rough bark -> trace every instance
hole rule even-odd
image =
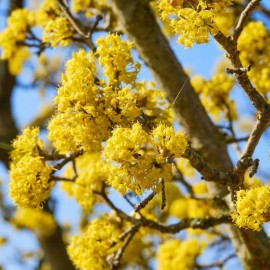
[[[114,11],[123,31],[131,40],[135,42],[135,46],[144,61],[151,71],[154,77],[159,84],[160,88],[166,92],[171,102],[176,97],[181,87],[186,84],[180,96],[175,103],[175,110],[179,118],[182,125],[192,139],[194,145],[200,152],[209,165],[218,170],[227,171],[232,168],[232,163],[228,154],[224,138],[213,124],[206,113],[189,81],[185,84],[187,78],[180,63],[178,61],[161,31],[147,0],[113,0],[112,3]],[[266,234],[263,232],[255,232],[248,230],[241,230],[232,225],[227,226],[229,232],[237,254],[244,268],[251,270],[262,270],[270,269],[270,248]],[[211,191],[214,196],[222,196],[228,193],[227,187],[215,184],[211,184]]]

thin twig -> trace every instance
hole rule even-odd
[[[200,265],[202,264],[196,264],[196,268],[199,269],[206,269],[219,267],[220,268],[224,266],[228,261],[236,257],[236,254],[232,254],[230,255],[224,259],[223,260],[208,264]]]
[[[139,224],[136,224],[132,226],[129,232],[129,235],[123,244],[121,248],[119,248],[115,254],[112,265],[111,269],[114,270],[120,269],[119,268],[121,261],[122,256],[125,250],[132,239],[135,235],[139,228]],[[125,238],[127,236],[126,234]]]
[[[153,199],[156,194],[157,193],[153,192],[150,194],[142,201],[134,207],[136,209],[133,211],[138,212],[142,209]]]
[[[251,13],[255,8],[256,6],[260,1],[261,0],[251,0],[246,7],[242,12],[239,19],[236,27],[233,34],[232,38],[233,40],[237,40],[239,37],[242,31],[248,20]]]

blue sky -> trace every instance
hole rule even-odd
[[[202,74],[206,79],[210,77],[217,60],[223,55],[223,52],[211,38],[210,44],[195,46],[191,49],[186,49],[178,45],[174,39],[172,42],[172,47],[179,60],[185,68],[191,68],[194,74]],[[52,89],[42,96],[38,90],[30,88],[28,89],[17,87],[12,97],[13,110],[13,114],[17,122],[19,128],[23,128],[35,118],[44,103],[51,103],[56,92],[56,89]],[[0,219],[0,237],[4,235],[10,239],[10,244],[0,250],[0,265],[5,264],[6,266],[5,270],[10,270],[33,269],[33,265],[31,261],[26,265],[17,265],[13,260],[12,256],[26,250],[34,250],[37,246],[36,240],[32,237],[30,232],[16,232],[7,226]],[[61,198],[57,211],[57,218],[63,222],[69,222],[75,225],[74,228],[78,227],[79,218],[80,214],[79,207],[75,204],[73,199],[68,199],[56,188],[54,195]],[[261,168],[266,171],[269,166],[269,160],[270,144],[269,139],[263,141],[256,151],[254,157],[260,157],[262,161]],[[234,94],[234,98],[242,101],[238,104],[241,115],[248,115],[245,105],[249,104],[244,94],[237,89]],[[27,70],[18,78],[25,83],[31,81],[31,73]],[[151,76],[144,66],[139,77],[141,79],[151,80]],[[7,184],[8,178],[7,173],[3,166],[0,166],[0,178]],[[8,0],[0,0],[0,12],[6,9]],[[239,269],[239,265],[234,262],[227,265],[226,269]],[[52,54],[64,54],[62,49],[49,51]],[[5,23],[2,15],[0,15],[0,29],[3,29]],[[270,7],[270,0],[261,1],[265,6]],[[7,193],[7,185],[3,188]],[[69,54],[65,53],[65,59]]]

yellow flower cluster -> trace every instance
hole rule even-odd
[[[226,8],[231,4],[231,0],[227,0],[219,1],[216,0],[212,1],[206,1],[202,0],[196,1],[174,1],[171,5],[169,0],[159,0],[158,5],[160,12],[161,18],[166,21],[169,19],[170,21],[170,25],[175,33],[181,35],[178,39],[179,44],[184,45],[189,48],[193,46],[194,42],[200,44],[209,42],[209,33],[214,35],[218,32],[218,28],[214,22],[214,18],[219,14],[223,13]]]
[[[208,113],[213,117],[215,121],[219,121],[223,112],[225,119],[234,120],[237,118],[237,115],[235,106],[234,101],[230,99],[229,94],[232,89],[234,85],[234,79],[222,73],[218,73],[213,76],[210,80],[204,80],[201,76],[197,75],[192,78],[191,82],[196,91],[199,95],[202,102]]]
[[[22,208],[24,209],[17,209],[14,216],[12,221],[16,226],[23,227],[27,228],[32,230],[39,235],[45,236],[49,236],[53,234],[57,227],[54,218],[52,214],[44,211],[27,208]]]
[[[43,37],[43,42],[48,43],[53,47],[55,47],[58,45],[64,46],[68,46],[72,41],[73,35],[74,37],[74,31],[73,31],[69,22],[65,17],[58,17],[54,20],[50,20],[46,26],[44,30]]]
[[[23,45],[26,37],[27,31],[35,24],[34,13],[29,11],[25,9],[18,9],[13,11],[8,19],[7,23],[7,27],[0,33],[0,48],[2,48],[2,53],[1,58],[9,61],[9,67],[10,71],[13,75],[17,75],[21,71],[21,67],[23,62],[28,59],[29,53]]]
[[[84,12],[86,17],[90,17],[98,14],[98,12],[102,11],[104,7],[107,8],[108,8],[106,5],[106,0],[72,0],[72,10],[75,12]]]
[[[76,159],[76,167],[78,175],[74,183],[70,182],[63,182],[61,185],[62,189],[66,191],[70,196],[74,197],[81,206],[87,211],[91,211],[93,205],[97,200],[93,192],[94,191],[100,192],[104,184],[107,179],[107,174],[105,168],[106,162],[100,158],[100,153],[94,153],[92,154],[86,154]],[[69,178],[73,178],[74,174],[73,170],[70,166],[65,172],[65,176]]]
[[[187,177],[191,177],[195,176],[195,170],[190,164],[188,159],[182,158],[178,158],[176,162],[176,166],[179,171],[180,171],[183,176]]]
[[[171,127],[166,126],[162,124],[156,127],[153,131],[154,143],[157,148],[161,150],[160,151],[169,156],[180,157],[184,152],[187,146],[187,139],[184,133],[183,132],[179,133],[175,133],[174,129]]]
[[[94,57],[92,53],[81,50],[78,52],[73,54],[73,58],[66,63],[66,72],[62,77],[62,87],[59,88],[58,95],[55,100],[58,110],[58,112],[50,122],[48,127],[49,131],[48,137],[53,143],[56,149],[60,152],[75,151],[80,147],[87,152],[95,152],[101,150],[101,142],[109,137],[110,122],[104,112],[104,105],[100,97],[102,95],[95,82],[95,78],[94,74],[96,68],[94,64]]]
[[[151,90],[146,86],[144,82],[136,82],[136,77],[138,72],[139,64],[134,61],[130,53],[131,44],[121,41],[120,37],[115,35],[110,35],[105,38],[100,38],[98,43],[102,46],[97,48],[97,52],[100,62],[106,73],[106,69],[110,66],[115,64],[121,74],[117,82],[108,75],[109,84],[98,78],[96,74],[95,54],[81,50],[76,53],[73,53],[72,58],[66,64],[66,70],[62,77],[62,85],[58,90],[58,94],[55,100],[57,107],[57,113],[52,119],[49,124],[49,132],[48,137],[59,152],[75,151],[80,148],[89,153],[102,150],[102,142],[106,141],[110,136],[112,130],[116,127],[129,127],[139,119],[145,128],[151,129],[161,121],[168,122],[170,115],[163,95],[151,85]],[[134,67],[134,72],[126,71],[130,66]],[[129,83],[134,87],[122,86],[122,82],[126,84]]]
[[[45,28],[48,22],[49,22],[52,20],[54,20],[61,15],[61,12],[57,2],[57,0],[44,0],[46,1],[42,1],[42,3],[37,11],[37,15],[36,17],[37,23],[40,27]]]
[[[246,67],[251,65],[251,69],[248,73],[251,80],[259,92],[264,95],[268,94],[270,87],[270,38],[269,33],[267,29],[262,22],[258,21],[258,22],[249,22],[242,32],[238,40],[238,49],[240,52],[240,57],[242,64]]]
[[[170,211],[171,215],[176,217],[180,219],[187,218],[195,218],[199,217],[203,218],[211,216],[213,209],[210,202],[208,202],[205,200],[200,200],[188,198],[181,198],[176,200],[171,204]]]
[[[81,236],[73,236],[70,244],[68,247],[68,253],[71,259],[76,267],[82,270],[109,270],[110,267],[106,260],[107,256],[111,254],[117,250],[121,244],[119,237],[121,232],[113,221],[108,216],[104,216],[91,222]]]
[[[86,9],[90,7],[92,0],[73,0],[72,3],[72,9],[74,12],[78,12],[83,11]]]
[[[43,203],[49,196],[53,183],[48,182],[52,171],[51,167],[47,165],[45,160],[39,153],[39,149],[41,149],[43,145],[42,141],[38,139],[39,129],[37,128],[27,128],[13,143],[14,150],[11,151],[11,157],[12,161],[10,173],[10,196],[19,207],[30,208],[41,208]]]
[[[239,190],[236,194],[236,202],[235,204],[236,212],[232,214],[233,219],[237,226],[251,229],[255,230],[260,231],[264,222],[270,221],[270,190],[269,186],[261,186],[245,190]]]
[[[181,269],[190,270],[194,269],[196,263],[196,259],[201,253],[203,248],[199,241],[194,239],[184,240],[186,241],[181,241],[177,239],[171,239],[159,245],[157,252],[158,270],[176,270]]]
[[[130,128],[119,128],[115,129],[112,135],[108,140],[104,149],[104,156],[109,160],[118,164],[109,167],[109,175],[108,182],[121,193],[125,194],[127,190],[131,190],[140,195],[145,189],[154,188],[160,189],[159,180],[162,179],[166,182],[169,182],[172,178],[172,165],[165,159],[169,157],[178,157],[182,155],[187,145],[187,141],[185,135],[182,133],[177,134],[174,132],[172,127],[168,127],[162,124],[158,126],[149,135],[138,122]]]
[[[97,39],[97,43],[98,47],[96,52],[99,56],[99,63],[103,66],[105,75],[106,75],[109,84],[116,84],[120,82],[123,82],[127,84],[130,84],[134,82],[140,69],[140,64],[137,62],[135,62],[130,52],[133,46],[133,42],[128,42],[122,41],[120,36],[111,34],[106,37],[107,38],[102,37]]]

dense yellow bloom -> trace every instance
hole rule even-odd
[[[101,144],[103,140],[107,139],[110,133],[109,128],[111,124],[106,114],[101,92],[96,85],[94,74],[96,69],[94,63],[93,54],[81,50],[72,54],[72,59],[66,62],[66,71],[62,78],[62,85],[58,90],[58,94],[55,100],[58,108],[58,112],[49,123],[49,132],[48,137],[59,152],[75,151],[79,148],[81,148],[88,152],[95,152],[101,150]]]
[[[59,17],[54,20],[49,21],[44,30],[43,37],[43,42],[49,43],[52,47],[56,47],[58,45],[65,46],[69,45],[72,41],[72,36],[73,38],[74,33],[72,30],[71,26],[67,19],[63,17]]]
[[[223,113],[226,119],[235,120],[237,117],[234,101],[229,98],[229,94],[232,89],[234,85],[234,79],[222,73],[219,73],[215,75],[209,80],[207,81],[198,75],[192,78],[191,82],[196,91],[200,96],[202,103],[206,109],[209,114],[213,117],[215,121],[219,121]]]
[[[132,126],[132,129],[128,128],[118,128],[114,130],[113,135],[107,142],[104,151],[104,156],[109,159],[120,163],[124,161],[131,162],[135,161],[140,152],[143,152],[143,146],[147,143],[148,135],[142,128],[140,124],[137,123]]]
[[[140,115],[141,112],[139,107],[137,106],[136,93],[132,92],[130,88],[126,87],[122,88],[121,90],[117,91],[113,88],[108,86],[104,88],[105,108],[105,112],[110,120],[114,122],[114,123],[118,123],[124,125],[126,125]]]
[[[74,197],[81,206],[85,209],[89,211],[91,210],[93,205],[97,199],[92,191],[100,192],[105,183],[107,179],[107,174],[105,168],[106,162],[100,158],[100,153],[94,153],[92,154],[86,154],[76,159],[76,167],[78,175],[74,183],[70,182],[63,182],[61,186],[63,190],[67,191],[69,195]],[[74,177],[73,169],[71,166],[66,170],[65,175],[66,177],[70,178]]]
[[[56,103],[60,112],[65,112],[67,108],[72,108],[76,106],[84,106],[95,105],[95,100],[99,92],[98,88],[95,84],[95,76],[96,68],[93,55],[91,52],[87,52],[83,50],[79,50],[78,52],[72,54],[72,58],[67,61],[65,65],[65,73],[63,74],[61,79],[62,85],[58,90],[58,94],[55,99],[55,103]],[[76,91],[73,90],[76,89]]]
[[[260,186],[262,187],[257,187],[246,190],[239,190],[236,194],[236,202],[235,204],[236,212],[232,214],[233,219],[237,226],[251,229],[255,230],[260,231],[264,222],[270,221],[270,190],[269,186]]]
[[[157,270],[177,270],[181,269],[186,270],[193,270],[195,266],[196,261],[195,260],[201,253],[203,248],[202,247],[198,240],[193,239],[182,241],[176,239],[172,239],[163,243],[158,247],[157,256],[158,266]]]
[[[12,165],[10,172],[10,192],[9,194],[13,201],[20,207],[38,208],[42,208],[42,203],[49,197],[50,193],[53,183],[49,181],[50,175],[52,171],[52,168],[46,165],[46,163],[42,157],[37,157],[25,155],[17,163]]]
[[[27,32],[31,27],[35,25],[34,13],[29,11],[25,9],[18,9],[13,11],[8,19],[7,23],[7,27],[0,33],[0,47],[2,50],[1,58],[9,60],[9,67],[10,71],[13,75],[17,75],[21,71],[21,67],[25,60],[27,60],[29,55],[26,51],[27,50],[23,47],[23,43],[26,37]]]
[[[184,133],[183,132],[179,133],[176,133],[173,128],[173,127],[166,126],[162,124],[161,123],[158,127],[153,130],[153,132],[154,144],[166,155],[170,156],[179,157],[183,154],[186,149],[187,145],[187,139]]]
[[[205,1],[201,0],[194,2],[190,3],[189,1],[174,1],[171,5],[169,0],[160,0],[158,3],[158,7],[160,11],[160,15],[163,20],[166,21],[170,20],[170,25],[175,33],[181,35],[178,39],[179,44],[184,45],[189,48],[193,46],[194,42],[199,44],[209,42],[209,33],[216,34],[218,29],[214,21],[215,16],[224,12],[229,5],[231,4],[231,0],[215,1]]]
[[[99,38],[96,42],[98,46],[96,53],[99,57],[99,62],[104,69],[105,74],[109,83],[109,84],[122,83],[130,84],[135,82],[138,73],[140,68],[140,64],[134,61],[133,57],[131,55],[131,50],[133,46],[133,42],[128,42],[122,41],[120,36],[111,34],[104,37]]]
[[[160,90],[156,89],[154,82],[150,82],[146,85],[146,81],[142,81],[135,84],[137,92],[135,92],[136,98],[136,102],[141,109],[143,114],[145,115],[145,121],[144,126],[149,128],[150,130],[161,122],[168,124],[171,124],[172,118],[172,111],[167,100],[166,101],[166,96],[165,92]]]
[[[10,154],[12,161],[10,173],[10,196],[17,205],[21,207],[40,208],[42,207],[42,203],[49,197],[53,183],[49,181],[52,170],[52,168],[46,164],[46,162],[39,152],[43,147],[43,142],[38,138],[39,130],[38,128],[26,128],[23,132],[23,134],[17,137],[12,144],[13,148]]]
[[[57,227],[54,218],[52,214],[44,211],[27,208],[22,208],[24,209],[17,209],[14,216],[13,217],[13,222],[16,226],[25,227],[34,231],[38,234],[41,235],[45,236],[49,236],[54,233]]]
[[[68,253],[71,259],[76,267],[82,270],[109,270],[110,267],[106,260],[107,256],[111,254],[116,251],[121,243],[119,240],[120,231],[114,223],[106,216],[92,221],[84,232],[79,236],[75,236],[71,239],[71,243],[68,247]]]
[[[39,128],[33,128],[27,127],[29,128],[24,129],[22,135],[18,136],[17,137],[12,143],[13,149],[10,154],[10,156],[13,162],[16,163],[23,157],[26,155],[39,156],[39,147],[40,149],[44,147],[44,144],[41,139],[38,138],[39,132]]]
[[[240,57],[242,64],[246,67],[251,64],[251,69],[248,73],[251,80],[255,85],[258,91],[264,95],[268,94],[270,87],[270,40],[269,33],[267,29],[262,22],[249,22],[242,32],[238,40],[238,49],[240,52]]]
[[[103,114],[99,115],[93,107],[93,112],[82,111],[77,113],[72,111],[72,109],[68,109],[65,113],[59,113],[54,116],[51,120],[48,127],[49,132],[47,137],[50,139],[57,150],[62,153],[70,151],[76,151],[80,148],[89,153],[93,152],[100,151],[102,147],[101,146],[102,141],[109,136],[109,130],[108,130],[110,123],[108,119]]]
[[[109,175],[108,182],[113,188],[117,189],[120,193],[125,194],[127,190],[131,190],[140,195],[145,189],[154,188],[160,189],[159,180],[170,181],[172,177],[172,165],[166,162],[165,157],[161,155],[149,144],[150,140],[150,136],[147,132],[143,130],[141,124],[135,123],[130,130],[130,128],[118,128],[114,130],[112,137],[109,138],[104,149],[104,156],[109,160],[117,163],[120,165],[113,165],[108,167]]]

